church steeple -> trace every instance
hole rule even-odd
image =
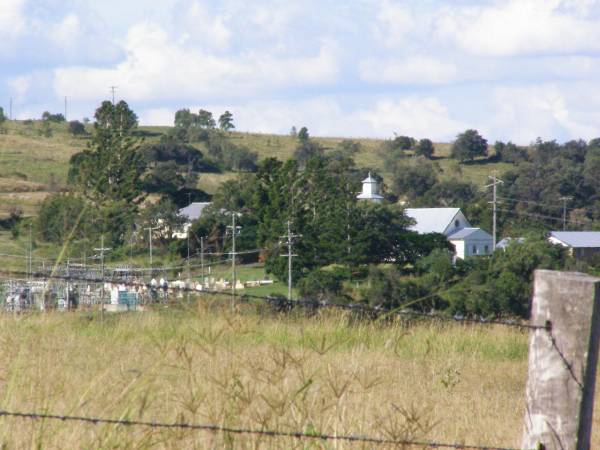
[[[370,171],[367,178],[362,181],[362,191],[357,197],[358,199],[363,200],[368,200],[376,202],[380,202],[383,200],[383,196],[379,195],[378,190],[378,183],[376,179],[372,177]]]

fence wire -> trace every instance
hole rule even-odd
[[[81,422],[94,425],[108,424],[129,427],[145,427],[155,429],[182,429],[222,433],[256,435],[271,437],[285,437],[297,439],[331,441],[341,441],[366,443],[376,445],[383,445],[406,446],[436,449],[477,450],[522,450],[513,448],[503,447],[474,445],[454,443],[445,443],[430,441],[399,440],[361,435],[344,435],[290,431],[283,431],[259,429],[230,427],[212,424],[199,424],[179,422],[168,422],[147,421],[80,416],[63,415],[34,412],[21,412],[0,410],[0,417],[10,417],[34,420],[53,420],[65,422]]]

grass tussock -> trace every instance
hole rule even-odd
[[[397,439],[431,439],[456,442],[519,446],[526,367],[527,338],[524,333],[510,329],[434,324],[380,323],[353,319],[345,314],[326,312],[311,317],[258,315],[249,310],[234,313],[215,305],[182,310],[106,316],[104,323],[85,313],[35,315],[0,318],[0,405],[3,409],[147,420],[221,424],[236,427],[337,434],[362,434]],[[362,448],[364,444],[299,441],[288,438],[231,435],[185,430],[159,430],[102,425],[2,418],[0,422],[0,441],[8,448]]]

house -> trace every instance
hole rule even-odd
[[[504,238],[497,243],[496,245],[496,249],[500,249],[505,251],[508,246],[513,242],[520,244],[524,243],[525,242],[525,238],[521,237],[516,238],[506,237],[508,238]]]
[[[459,208],[406,208],[405,215],[415,220],[415,224],[408,228],[420,234],[435,233],[443,234],[449,236],[464,228],[471,227],[469,222]]]
[[[600,253],[600,232],[590,231],[551,231],[548,239],[552,244],[559,245],[569,248],[569,252],[575,259],[588,259],[595,255]]]
[[[186,239],[188,236],[188,231],[191,227],[193,221],[198,220],[201,216],[205,208],[211,205],[213,202],[192,202],[187,206],[179,210],[178,214],[186,220],[181,230],[173,232],[173,237],[179,239]]]
[[[456,258],[463,259],[469,256],[479,256],[492,254],[493,248],[493,239],[491,235],[480,228],[466,227],[447,237],[449,242],[454,245],[455,249]]]
[[[488,255],[493,252],[493,239],[490,234],[479,228],[473,228],[459,208],[407,208],[404,213],[416,222],[409,229],[420,234],[437,233],[445,235],[450,243],[454,244],[456,257],[462,259],[469,256],[475,256]]]
[[[372,177],[370,171],[367,178],[362,181],[362,191],[358,196],[357,194],[357,199],[361,200],[365,200],[372,201],[378,203],[383,201],[384,197],[379,194],[378,183],[376,179]]]

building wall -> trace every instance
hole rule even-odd
[[[464,215],[460,210],[451,222],[444,231],[445,236],[449,236],[464,228],[470,227],[470,224]]]
[[[479,256],[490,255],[492,252],[492,247],[493,241],[490,239],[468,239],[454,240],[449,241],[455,246],[456,257],[461,259],[465,259],[465,257],[474,256]]]

